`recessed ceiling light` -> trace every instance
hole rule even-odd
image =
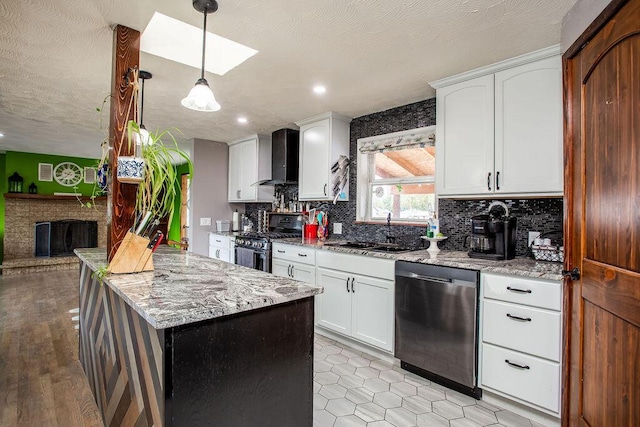
[[[239,122],[237,123],[246,124],[248,122],[247,118],[243,117],[238,117],[237,121]]]
[[[4,137],[4,134],[2,133],[0,133],[0,137]]]
[[[326,91],[326,87],[321,85],[318,85],[313,88],[314,93],[319,94],[324,94]]]
[[[196,27],[157,12],[156,11],[142,34],[140,44],[140,50],[157,56],[200,69],[202,58],[202,42],[203,32],[201,27]],[[239,65],[259,51],[207,31],[206,48],[206,71],[222,75]],[[216,22],[211,22],[213,27]]]

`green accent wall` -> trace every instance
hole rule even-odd
[[[3,260],[4,248],[5,204],[4,195],[8,190],[8,179],[15,171],[24,179],[23,184],[23,193],[28,193],[28,188],[31,183],[36,183],[38,194],[51,195],[57,192],[79,192],[85,195],[92,195],[94,185],[82,182],[78,185],[76,190],[72,187],[63,186],[59,184],[54,180],[50,182],[44,182],[38,181],[38,167],[39,163],[47,163],[52,164],[54,168],[60,163],[65,162],[73,162],[82,168],[87,167],[96,167],[98,163],[98,159],[92,159],[63,156],[40,154],[8,151],[4,154],[0,154],[0,264]]]
[[[6,165],[5,172],[1,175],[3,178],[4,194],[8,185],[8,177],[16,172],[24,178],[23,189],[23,193],[28,193],[28,187],[32,182],[38,187],[37,194],[53,195],[56,192],[76,192],[73,187],[67,187],[59,184],[54,180],[50,182],[46,182],[38,181],[38,167],[39,163],[47,163],[52,164],[54,168],[59,164],[63,162],[73,162],[82,168],[87,167],[96,167],[98,163],[98,159],[92,159],[73,157],[41,154],[18,152],[6,151]],[[76,190],[84,195],[91,195],[94,187],[94,184],[85,184],[81,181]]]
[[[8,190],[8,181],[4,178],[6,175],[6,154],[0,154],[0,195],[0,265],[3,261],[4,245],[4,240],[5,218],[5,207],[4,198],[3,194]]]
[[[176,197],[174,204],[174,214],[170,225],[168,235],[169,233],[168,239],[175,241],[180,241],[180,219],[181,197]],[[176,166],[176,171],[178,176],[189,173],[189,168],[187,163]],[[180,195],[180,181],[179,179],[176,188],[176,189]]]

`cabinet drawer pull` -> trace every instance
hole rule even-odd
[[[303,257],[307,257],[307,254],[298,253],[298,256]]]
[[[488,191],[491,191],[491,172],[489,172],[488,175],[487,179],[487,183]]]
[[[517,316],[512,315],[508,313],[507,312],[506,316],[511,319],[513,320],[530,322],[533,320],[530,318],[525,318]]]
[[[518,293],[532,293],[532,291],[528,289],[524,290],[523,289],[513,288],[509,286],[507,286],[507,290]]]
[[[531,368],[527,365],[522,365],[511,362],[507,359],[505,359],[505,362],[510,366],[521,369],[529,369]]]
[[[278,253],[284,253],[287,251],[281,250],[277,250]]]
[[[496,190],[500,190],[499,181],[500,172],[498,172],[500,171],[496,172]]]
[[[221,240],[216,239],[215,241],[219,243],[221,243]]]
[[[350,278],[347,278],[346,282],[346,286],[347,292],[350,292],[349,287],[349,282]]]
[[[354,293],[355,293],[354,285],[355,279],[356,278],[351,278],[351,292]]]

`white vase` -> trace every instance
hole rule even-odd
[[[136,184],[142,182],[144,178],[145,161],[142,157],[124,156],[119,156],[117,163],[117,178],[120,183],[132,183]]]

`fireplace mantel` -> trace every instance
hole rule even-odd
[[[34,194],[22,193],[4,193],[4,198],[24,199],[57,200],[77,200],[78,198],[83,201],[87,201],[91,200],[91,196],[81,196],[67,195],[63,196],[59,195]],[[95,199],[97,201],[102,200],[106,200],[108,196],[96,196]]]

